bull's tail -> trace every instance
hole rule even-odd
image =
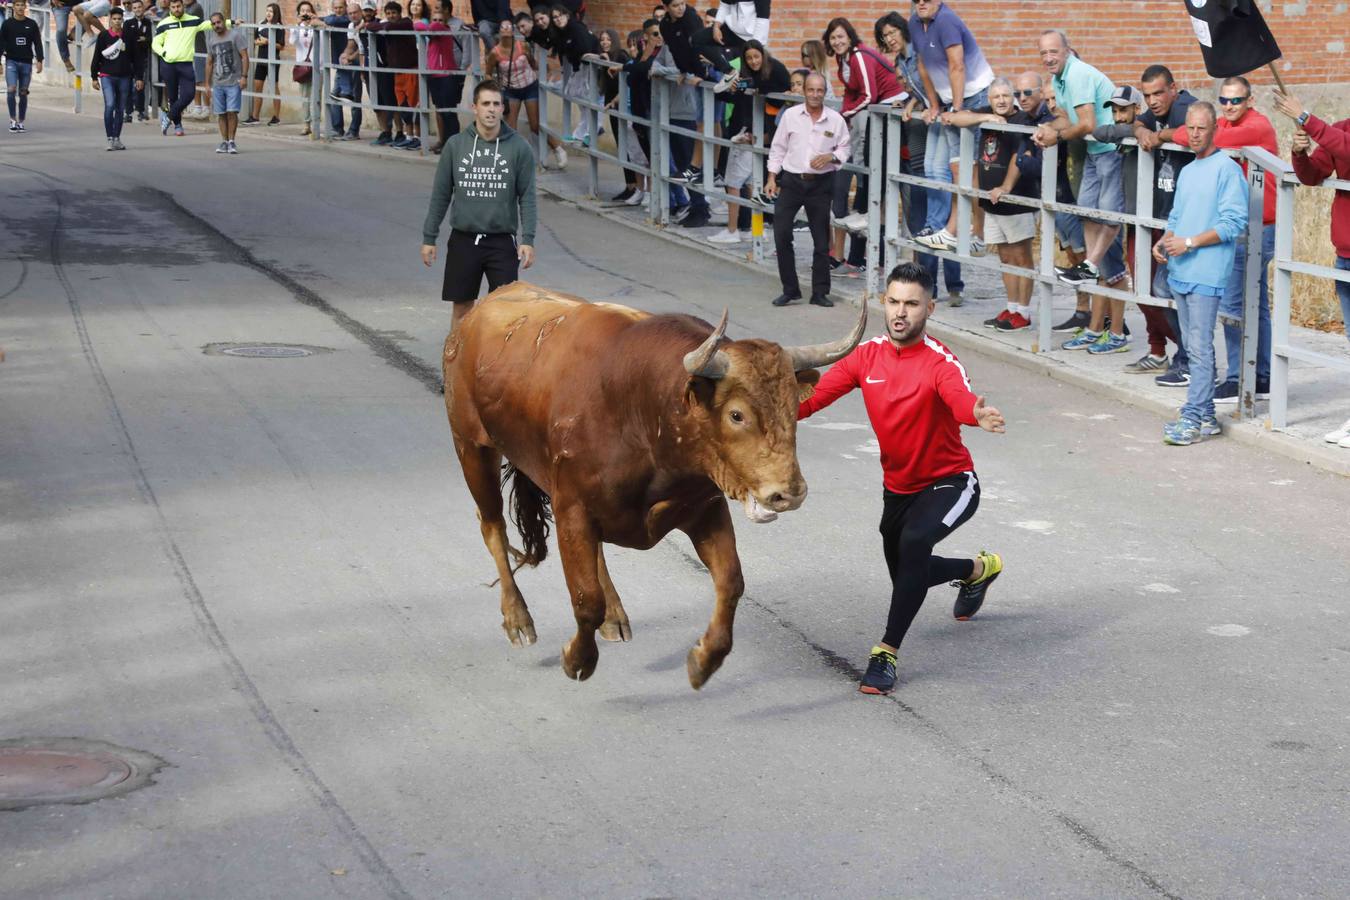
[[[524,557],[520,562],[525,565],[536,566],[546,558],[548,548],[547,543],[552,517],[550,497],[527,476],[508,462],[502,469],[502,487],[511,480],[510,497],[513,518],[521,537],[524,549]]]

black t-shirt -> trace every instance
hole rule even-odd
[[[992,130],[981,130],[977,151],[976,166],[979,189],[988,191],[1001,186],[1007,176],[1011,161],[1028,139],[1030,135]],[[1005,216],[1031,212],[1032,208],[1003,202],[995,204],[986,199],[981,199],[978,205],[988,213]],[[1010,124],[1029,126],[1035,124],[1030,116],[1021,111],[1015,111],[1006,121]],[[1021,175],[1011,192],[1022,196],[1034,196],[1028,192],[1031,180]],[[992,112],[992,108],[984,107],[973,112],[988,114]]]
[[[0,26],[0,40],[5,58],[20,63],[32,63],[34,59],[43,60],[42,34],[40,28],[34,19],[27,17],[21,20],[8,16]]]
[[[1159,149],[1154,151],[1154,161],[1155,171],[1152,214],[1154,218],[1165,219],[1169,216],[1175,199],[1176,182],[1182,168],[1194,158],[1192,153]],[[1159,121],[1150,109],[1137,117],[1137,122],[1156,132],[1184,127],[1187,110],[1198,99],[1183,89],[1177,96],[1163,121]],[[1184,134],[1179,141],[1174,139],[1173,143],[1185,144]]]
[[[1254,0],[1186,0],[1186,6],[1209,76],[1219,78],[1243,75],[1281,57],[1281,53]]]

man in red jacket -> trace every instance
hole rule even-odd
[[[982,552],[975,558],[945,558],[932,555],[935,546],[974,514],[981,494],[969,452],[960,438],[960,425],[978,426],[989,432],[1004,432],[1002,413],[972,393],[965,369],[949,349],[925,333],[926,320],[935,308],[933,279],[922,266],[904,262],[889,273],[883,304],[887,333],[860,345],[823,375],[812,396],[800,404],[798,418],[806,418],[858,387],[880,446],[885,488],[880,530],[894,591],[883,639],[873,649],[859,691],[870,694],[889,694],[895,686],[897,650],[931,587],[949,581],[960,585],[953,616],[966,621],[979,609],[989,586],[1004,568],[999,554]]]
[[[1297,125],[1292,144],[1292,161],[1295,172],[1300,181],[1309,185],[1317,185],[1329,177],[1350,180],[1350,118],[1331,125],[1311,114],[1296,96],[1276,92],[1276,110],[1295,120]],[[1338,190],[1333,200],[1331,212],[1331,239],[1337,254],[1335,268],[1350,272],[1350,191]],[[1350,341],[1350,282],[1336,281],[1336,286],[1347,336]],[[1350,450],[1350,419],[1339,428],[1325,436],[1327,441]],[[1317,143],[1314,151],[1311,143]]]

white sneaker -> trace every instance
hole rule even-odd
[[[561,145],[554,149],[554,159],[556,167],[561,170],[566,168],[568,156],[565,150]]]
[[[646,192],[636,189],[628,199],[624,201],[624,204],[628,206],[638,206],[645,202],[647,196]]]
[[[720,230],[707,238],[708,242],[716,244],[735,244],[740,243],[743,239],[737,231]]]
[[[972,256],[982,256],[986,254],[986,245],[983,239],[972,235],[970,242],[970,252]]]
[[[720,200],[715,200],[709,203],[710,216],[714,218],[720,218],[726,216],[728,212],[727,202]]]
[[[944,228],[929,235],[916,235],[914,239],[917,243],[933,249],[953,251],[957,248],[957,239]]]
[[[841,219],[836,219],[833,224],[846,230],[852,232],[866,232],[869,222],[867,214],[860,212],[856,212]]]
[[[741,241],[746,242],[753,240],[753,232],[748,230],[744,230],[739,232],[740,238]]]
[[[1345,442],[1350,439],[1350,419],[1349,419],[1337,429],[1326,434],[1324,438],[1326,442],[1337,444],[1343,447],[1350,446]]]
[[[714,93],[721,93],[726,91],[736,84],[740,77],[738,72],[734,70],[725,75],[714,87]]]
[[[226,154],[228,151],[228,142],[222,141],[215,150],[215,153],[220,154]]]

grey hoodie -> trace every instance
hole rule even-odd
[[[428,213],[423,228],[424,244],[434,245],[448,208],[451,229],[476,234],[519,234],[522,245],[533,245],[536,227],[535,162],[533,153],[523,138],[503,122],[497,139],[485,140],[478,136],[475,122],[445,143],[436,171]]]

